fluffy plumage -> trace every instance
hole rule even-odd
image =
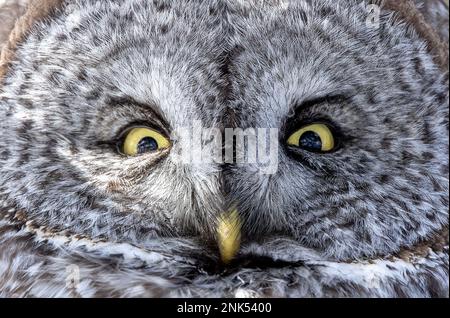
[[[0,296],[72,296],[76,297],[193,296],[390,297],[448,297],[448,75],[437,65],[423,40],[389,11],[383,11],[379,29],[367,23],[367,9],[358,1],[260,1],[217,0],[211,1],[112,1],[68,0],[47,19],[36,24],[18,50],[0,92],[1,135],[0,148],[0,196],[3,206],[0,227]],[[175,136],[172,150],[129,159],[119,155],[114,143],[125,127],[140,121],[160,127],[169,134],[195,120],[201,120],[205,127],[263,127],[280,129],[279,169],[275,175],[259,175],[259,165],[182,164],[173,159],[176,153],[189,145],[183,136]],[[336,124],[342,136],[342,147],[332,154],[318,155],[283,146],[290,128],[300,121],[319,118]],[[244,245],[236,261],[227,268],[220,267],[214,240],[217,217],[231,205],[236,205],[243,220]]]

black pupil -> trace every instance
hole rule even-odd
[[[150,137],[145,137],[139,142],[138,147],[138,154],[144,154],[142,153],[152,152],[158,150],[158,144],[156,140],[154,138]]]
[[[301,147],[307,150],[314,151],[321,151],[322,149],[322,141],[319,135],[316,133],[312,131],[306,131],[300,138],[300,147]]]

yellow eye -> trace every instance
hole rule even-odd
[[[171,144],[170,143],[169,139],[165,137],[161,134],[154,130],[147,128],[134,128],[128,132],[123,143],[122,150],[124,154],[130,156],[134,156],[150,152],[153,152],[169,148]]]
[[[329,127],[325,124],[319,123],[311,124],[302,128],[289,137],[288,142],[287,140],[288,145],[298,147],[309,151],[316,152],[328,152],[332,151],[335,147],[335,139],[333,134]]]

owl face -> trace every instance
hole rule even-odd
[[[331,258],[347,260],[394,252],[429,236],[448,223],[448,83],[419,38],[385,13],[378,28],[368,23],[365,7],[352,1],[243,2],[239,1],[108,1],[68,0],[52,18],[36,26],[21,47],[0,94],[1,135],[0,150],[0,194],[14,207],[21,210],[38,225],[89,237],[145,245],[154,238],[194,238],[202,248],[214,247],[220,216],[232,207],[238,211],[242,226],[243,245],[257,242],[263,250],[272,241],[283,237],[292,246],[302,246]],[[273,174],[262,174],[259,163],[179,162],[176,155],[199,144],[207,150],[216,146],[207,139],[194,140],[182,130],[194,122],[223,132],[226,128],[262,128],[279,130],[277,168]]]

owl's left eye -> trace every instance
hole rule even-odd
[[[170,140],[155,130],[149,128],[141,127],[130,129],[126,135],[122,145],[121,150],[125,155],[132,156],[140,155],[145,153],[154,152],[165,149],[170,148]]]
[[[287,143],[290,146],[301,148],[308,151],[314,152],[325,153],[330,152],[334,150],[336,145],[335,138],[331,128],[327,124],[321,123],[315,123],[305,126],[298,130],[288,138]]]

